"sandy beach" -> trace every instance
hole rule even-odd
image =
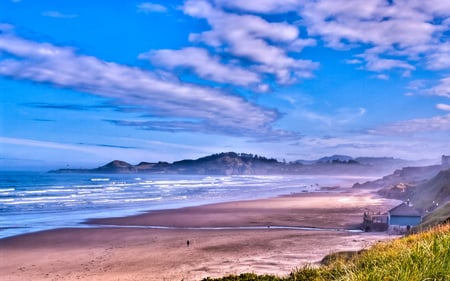
[[[378,241],[391,238],[385,233],[357,233],[345,231],[356,227],[362,220],[364,210],[385,211],[396,205],[398,201],[383,199],[367,192],[345,189],[341,192],[305,193],[260,200],[232,202],[171,210],[156,211],[130,217],[90,220],[97,227],[53,230],[13,237],[0,240],[0,275],[4,281],[23,280],[189,280],[200,280],[208,276],[215,277],[246,272],[277,274],[281,276],[289,274],[294,268],[309,264],[316,264],[326,255],[332,252],[365,248]],[[314,230],[289,229],[288,226],[322,228]]]

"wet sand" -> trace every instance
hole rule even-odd
[[[338,193],[309,193],[259,200],[235,202],[152,212],[130,217],[91,220],[98,227],[90,228],[61,229],[18,236],[0,240],[0,275],[3,280],[167,280],[200,280],[208,276],[215,277],[246,272],[277,274],[281,276],[289,274],[294,268],[317,263],[326,255],[332,252],[346,250],[357,250],[367,247],[377,241],[392,238],[384,233],[353,233],[342,230],[355,228],[362,221],[362,214],[365,210],[384,211],[396,205],[397,201],[382,199],[366,192],[350,191]],[[277,229],[276,226],[314,227],[332,230],[321,230]],[[168,229],[151,229],[152,226],[172,228]],[[241,229],[237,227],[255,227],[251,229]]]

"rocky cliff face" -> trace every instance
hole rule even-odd
[[[398,187],[402,184],[407,185],[414,186],[424,182],[428,180],[437,174],[444,168],[440,165],[432,165],[434,166],[414,167],[406,167],[401,169],[395,170],[392,174],[385,176],[380,179],[374,181],[370,181],[360,184],[358,183],[353,186],[355,188],[369,188],[376,189]]]
[[[384,197],[397,199],[406,201],[409,200],[415,207],[424,211],[430,211],[446,203],[450,200],[450,169],[443,169],[446,167],[438,166],[434,166],[411,168],[407,168],[394,172],[394,174],[384,177],[379,180],[365,183],[361,185],[355,185],[355,187],[360,187],[379,188],[378,193]]]

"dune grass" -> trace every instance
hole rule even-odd
[[[296,270],[286,277],[279,277],[271,275],[258,275],[249,273],[238,275],[233,275],[216,279],[207,278],[202,281],[248,281],[252,280],[261,281],[325,281],[332,280],[355,281],[400,281],[450,281],[450,224],[435,227],[428,231],[385,242],[380,242],[369,249],[351,257],[345,254],[342,258],[338,255],[326,265],[315,267],[309,265]]]

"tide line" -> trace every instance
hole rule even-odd
[[[183,227],[169,226],[147,225],[134,225],[96,224],[91,224],[90,226],[98,228],[124,228],[147,229],[172,230],[272,230],[293,230],[316,231],[323,231],[344,232],[359,233],[364,232],[360,229],[329,228],[308,227],[300,226],[280,226],[276,225],[260,226],[228,226],[206,227]]]

